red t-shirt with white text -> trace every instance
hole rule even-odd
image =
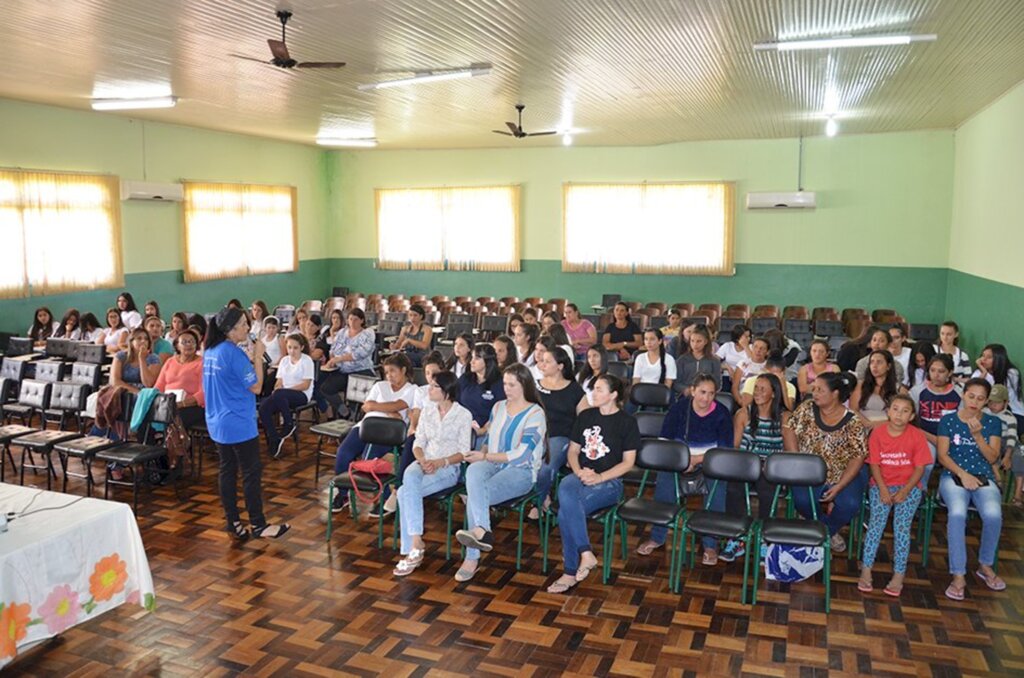
[[[870,435],[868,443],[869,452],[867,463],[880,466],[882,477],[887,487],[906,485],[913,473],[915,466],[925,466],[934,462],[923,431],[913,426],[907,426],[903,433],[895,437],[890,434],[887,425],[882,425],[875,428]],[[871,484],[875,484],[872,476]]]

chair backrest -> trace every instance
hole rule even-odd
[[[418,367],[413,369],[412,377],[412,381],[415,385],[419,386],[423,386],[427,384],[427,380],[425,376],[424,368]]]
[[[937,341],[939,333],[939,327],[935,324],[926,324],[914,323],[909,326],[908,333],[911,340],[916,341]]]
[[[33,352],[33,339],[26,337],[11,337],[8,342],[6,354],[12,356],[19,356],[29,354]]]
[[[4,357],[0,368],[0,377],[20,382],[24,378],[27,367],[27,362]]]
[[[783,331],[788,337],[796,334],[805,334],[811,332],[810,320],[804,319],[788,318],[783,320]]]
[[[628,376],[628,364],[618,361],[609,361],[608,363],[607,370],[609,374],[613,375],[622,380],[626,380]]]
[[[83,384],[89,386],[91,390],[96,390],[99,386],[101,375],[100,365],[78,361],[73,363],[71,369],[70,382],[74,384]]]
[[[397,447],[403,445],[407,434],[407,425],[403,420],[386,417],[373,416],[364,418],[360,423],[359,438],[366,445],[374,444],[390,447]]]
[[[636,419],[641,436],[645,438],[656,438],[660,436],[665,416],[665,413],[654,411],[640,411],[634,415]]]
[[[366,401],[366,397],[373,386],[378,380],[375,376],[353,374],[349,376],[346,391],[346,400],[350,402],[362,403]]]
[[[735,400],[731,393],[725,391],[716,392],[715,400],[721,405],[727,408],[731,415],[735,413],[737,408]]]
[[[774,329],[778,329],[779,323],[779,319],[776,317],[754,317],[751,321],[751,330],[754,335],[760,335]]]
[[[75,357],[79,363],[88,363],[96,365],[101,365],[106,355],[106,350],[105,346],[101,345],[86,343],[79,343],[75,349]]]
[[[817,320],[814,324],[814,331],[816,335],[828,337],[843,335],[843,326],[841,321],[831,320]]]
[[[65,369],[65,363],[57,361],[44,360],[35,363],[35,379],[40,381],[49,382],[59,382],[64,379]]]
[[[21,381],[18,402],[21,405],[39,409],[47,409],[49,406],[49,401],[52,385],[52,383],[29,379]]]
[[[74,342],[68,339],[58,338],[48,338],[46,341],[45,353],[50,357],[57,357],[61,358],[66,357],[72,354],[74,347]]]
[[[90,392],[89,388],[86,384],[67,382],[60,382],[52,385],[49,407],[48,409],[74,411],[82,411],[86,406],[86,401]]]
[[[645,407],[667,409],[671,402],[672,391],[666,386],[661,384],[638,383],[632,386],[630,393],[630,400],[635,404],[641,407]]]
[[[746,319],[742,317],[722,317],[719,321],[719,332],[724,335],[731,332],[734,327],[746,324]]]
[[[660,329],[666,327],[669,323],[669,317],[666,315],[657,315],[649,318],[649,322],[648,327],[651,329]]]
[[[690,453],[689,446],[685,443],[680,441],[658,438],[644,438],[637,455],[637,465],[642,468],[652,470],[682,473],[690,466]]]
[[[827,476],[827,467],[823,459],[816,455],[805,453],[789,453],[777,452],[767,457],[763,470],[764,478],[770,483],[795,487],[812,487],[824,484]]]
[[[748,451],[726,448],[714,448],[706,453],[703,460],[702,471],[705,477],[714,480],[749,483],[755,483],[761,476],[761,459],[758,455]]]
[[[487,315],[482,317],[481,322],[481,330],[487,332],[495,332],[502,333],[506,331],[508,322],[508,317],[505,315]]]

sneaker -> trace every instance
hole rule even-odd
[[[719,554],[718,558],[723,561],[728,562],[732,562],[745,555],[745,547],[742,542],[735,540],[729,540],[724,548]]]
[[[345,510],[349,505],[347,494],[342,492],[335,495],[331,508],[331,513],[339,513]]]
[[[383,510],[383,514],[385,517],[394,513],[397,507],[397,499],[396,494],[392,492],[382,505],[378,503],[378,504],[368,511],[368,516],[372,518],[377,518],[381,517],[381,506]]]
[[[843,537],[838,533],[837,533],[831,537],[830,543],[831,549],[833,553],[842,553],[846,551],[847,546]]]

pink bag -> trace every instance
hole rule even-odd
[[[379,501],[383,493],[383,484],[380,475],[390,475],[394,473],[393,460],[381,457],[376,459],[352,461],[348,470],[351,486],[355,492],[357,497],[361,502],[373,505]],[[359,473],[371,476],[378,486],[378,491],[372,499],[365,497],[360,491],[353,473]]]

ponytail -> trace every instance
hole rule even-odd
[[[664,385],[666,376],[666,353],[663,338],[663,334],[658,328],[651,328],[646,330],[647,333],[655,334],[659,341],[659,349],[660,371],[659,384]]]

